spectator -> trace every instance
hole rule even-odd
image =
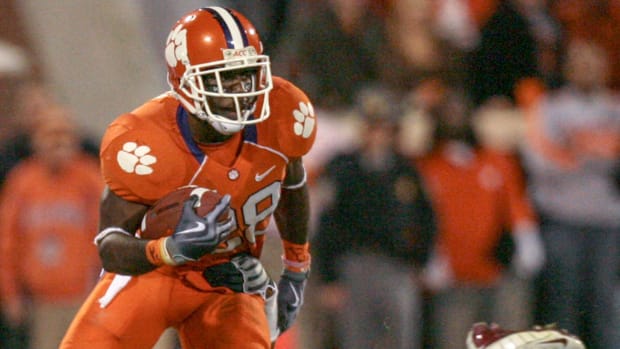
[[[558,87],[561,82],[561,68],[560,59],[563,48],[564,40],[564,34],[560,22],[553,15],[550,11],[547,0],[515,0],[514,2],[518,10],[524,17],[529,27],[529,31],[534,39],[535,43],[536,61],[536,77],[540,78],[546,85],[552,88]]]
[[[513,91],[517,82],[523,78],[537,76],[537,42],[526,17],[522,12],[517,0],[502,0],[493,15],[485,22],[480,31],[479,44],[466,56],[468,75],[468,88],[475,106],[483,105],[490,97],[502,96],[514,99]]]
[[[376,57],[384,40],[383,19],[370,10],[373,2],[368,0],[323,0],[305,16],[301,20],[293,21],[290,25],[296,36],[289,41],[296,46],[283,48],[288,56],[290,66],[288,74],[292,75],[292,81],[305,90],[314,101],[317,107],[323,109],[338,109],[347,108],[352,104],[360,86],[374,82],[377,78]]]
[[[323,191],[333,193],[323,210],[315,237],[315,246],[318,277],[321,283],[317,292],[324,309],[335,316],[337,346],[343,348],[421,348],[421,307],[420,288],[415,281],[416,271],[424,262],[434,234],[434,216],[417,173],[406,158],[399,154],[395,145],[397,136],[399,112],[394,109],[398,104],[385,89],[379,87],[363,91],[360,95],[362,125],[360,145],[357,149],[334,156],[328,163],[317,184],[331,189]]]
[[[423,280],[431,295],[430,330],[434,349],[460,348],[471,324],[480,321],[492,321],[517,327],[529,325],[531,304],[529,283],[544,261],[543,249],[540,241],[535,215],[524,192],[524,184],[517,163],[509,155],[501,154],[480,145],[471,125],[470,104],[463,91],[445,86],[439,99],[435,99],[435,104],[425,106],[435,124],[433,144],[429,152],[415,160],[429,191],[438,219],[438,235],[433,255],[423,275]],[[515,244],[514,255],[502,259],[499,252],[504,232],[509,232]],[[511,263],[509,269],[505,263]]]
[[[32,151],[31,139],[31,133],[40,115],[46,112],[46,109],[51,107],[55,102],[54,98],[43,83],[27,81],[21,83],[15,92],[15,103],[16,107],[11,116],[13,120],[12,124],[13,130],[11,136],[3,140],[0,144],[0,185],[3,183],[9,171],[21,160],[31,155]],[[98,145],[90,138],[79,135],[81,137],[81,146],[86,152],[96,157],[98,154]]]
[[[6,142],[12,135],[15,130],[15,122],[16,86],[21,81],[28,78],[30,73],[30,64],[26,51],[21,47],[0,39],[0,121],[0,143]],[[0,348],[27,348],[27,336],[28,330],[23,325],[19,328],[12,328],[4,318],[2,311],[0,309]],[[7,169],[9,165],[6,158],[0,154],[0,184],[5,176]],[[3,8],[0,18],[13,18],[14,11]],[[2,302],[0,298],[0,307],[2,306]]]
[[[620,1],[616,0],[572,0],[568,1],[549,1],[550,5],[550,12],[553,16],[559,22],[566,37],[566,41],[577,39],[591,41],[595,42],[603,48],[607,56],[608,62],[618,62],[620,59]],[[608,79],[607,83],[609,87],[615,90],[620,90],[620,65],[616,64],[611,64],[608,68]]]
[[[542,231],[549,261],[541,277],[542,294],[540,306],[540,321],[557,322],[559,326],[579,335],[590,349],[597,349],[618,347],[614,338],[618,325],[614,310],[614,291],[618,284],[620,224],[620,195],[614,181],[614,166],[620,154],[620,106],[618,96],[607,88],[609,63],[605,52],[601,47],[590,41],[576,40],[569,43],[564,68],[566,85],[541,97],[528,111],[530,136],[522,151],[531,195],[542,219]]]
[[[37,125],[38,120],[46,111],[54,105],[54,99],[42,83],[32,81],[26,72],[22,72],[21,75],[11,75],[5,92],[11,95],[6,104],[12,106],[3,117],[7,122],[1,126],[6,128],[0,140],[0,187],[2,186],[10,170],[22,160],[29,157],[32,153],[31,137],[32,131]],[[12,325],[3,319],[4,311],[0,316],[0,347],[15,348],[28,348],[29,323],[24,322],[16,327],[14,323]],[[98,147],[90,138],[82,137],[82,146],[90,155],[98,154]]]
[[[80,152],[76,127],[68,116],[67,110],[55,105],[48,105],[45,111],[37,115],[32,130],[32,140],[33,154],[10,171],[4,186],[0,208],[0,263],[3,267],[0,273],[0,288],[5,316],[11,326],[16,327],[31,320],[31,347],[36,349],[57,348],[72,318],[95,281],[100,268],[96,249],[92,243],[97,227],[98,202],[103,186],[96,160],[91,156]]]
[[[461,81],[463,77],[461,73],[464,69],[462,64],[463,52],[450,38],[445,38],[439,35],[440,30],[435,12],[435,3],[430,0],[400,0],[391,2],[388,13],[385,26],[386,37],[377,59],[378,79],[396,91],[403,94],[411,90],[426,78],[440,74],[455,81]],[[452,23],[456,22],[451,19]]]

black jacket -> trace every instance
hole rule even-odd
[[[416,265],[422,264],[427,260],[436,230],[434,214],[416,169],[407,158],[394,154],[393,158],[385,168],[373,171],[363,164],[363,158],[359,152],[338,155],[329,162],[323,177],[335,186],[335,198],[331,206],[324,208],[321,214],[318,229],[314,236],[313,249],[316,271],[324,283],[338,279],[336,264],[342,255],[357,251],[367,251],[378,253]]]

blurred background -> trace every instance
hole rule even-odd
[[[169,88],[165,78],[164,45],[172,24],[186,12],[212,4],[233,7],[248,17],[260,32],[273,72],[299,85],[313,101],[319,121],[317,143],[306,159],[313,206],[312,239],[333,204],[334,186],[331,186],[325,168],[335,156],[366,148],[368,114],[379,113],[365,104],[371,86],[371,94],[388,104],[390,117],[396,117],[395,151],[411,160],[411,167],[423,169],[422,182],[436,211],[437,229],[428,258],[410,268],[417,287],[411,289],[422,304],[414,310],[420,314],[410,348],[464,348],[464,330],[455,325],[447,329],[446,317],[452,314],[467,328],[474,322],[501,320],[486,308],[518,315],[516,319],[502,320],[505,327],[530,327],[532,324],[556,322],[585,338],[590,348],[620,348],[620,0],[291,0],[215,1],[198,0],[0,0],[0,156],[2,183],[15,165],[31,154],[27,139],[38,114],[49,103],[63,105],[77,125],[84,150],[95,155],[106,125]],[[319,266],[309,287],[304,311],[298,325],[280,348],[346,348],[346,330],[338,325],[338,314],[346,311],[347,289],[324,288],[335,281],[325,277]],[[475,219],[471,228],[477,232],[488,228],[483,237],[448,229],[456,221],[480,214],[465,201],[453,211],[442,211],[444,199],[458,200],[459,197],[493,194],[491,207],[498,218],[487,226]],[[0,342],[2,348],[22,348],[28,341],[28,327],[4,322]],[[463,125],[473,136],[441,132],[456,125],[445,115],[459,112],[442,109],[456,90],[462,101]],[[265,261],[273,275],[279,275],[280,247],[275,232],[265,251]],[[451,254],[449,246],[473,246],[485,238],[492,250],[476,257]],[[494,271],[479,279],[456,269],[484,268],[466,258],[485,260]],[[431,156],[461,171],[443,184],[432,181],[446,171]],[[466,146],[447,150],[439,146],[444,139]],[[472,185],[457,186],[457,179],[472,173]],[[504,303],[486,303],[488,291]],[[455,199],[441,190],[455,184]],[[438,269],[438,255],[451,261]],[[450,303],[450,313],[433,316]],[[478,151],[493,152],[493,161]],[[315,264],[323,263],[318,250]]]

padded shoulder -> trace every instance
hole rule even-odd
[[[312,104],[304,92],[287,80],[278,77],[274,77],[274,88],[270,94],[270,104],[271,116],[264,122],[257,125],[259,143],[269,146],[281,152],[288,157],[299,157],[308,153],[315,141],[317,129],[317,121]]]
[[[121,115],[108,127],[103,137],[101,148],[101,166],[104,179],[106,183],[114,193],[130,201],[151,204],[172,188],[182,185],[185,177],[183,173],[178,173],[185,171],[185,158],[179,155],[180,147],[169,129],[174,124],[165,121],[166,117],[174,119],[174,115],[167,115],[166,110],[160,110],[155,114],[141,114],[137,115],[133,113]]]

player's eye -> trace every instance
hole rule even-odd
[[[203,85],[205,91],[214,92],[218,92],[218,87],[217,80],[213,74],[210,74],[202,77]]]
[[[216,76],[213,74],[206,75],[202,77],[203,85],[205,91],[218,93],[217,92],[231,93],[234,92],[247,92],[254,91],[256,85],[257,69],[251,69],[224,71],[220,73],[220,78],[222,89],[222,91],[219,90]]]
[[[249,76],[246,78],[242,79],[240,83],[242,88],[243,92],[249,92],[254,90],[255,82],[254,76]]]

